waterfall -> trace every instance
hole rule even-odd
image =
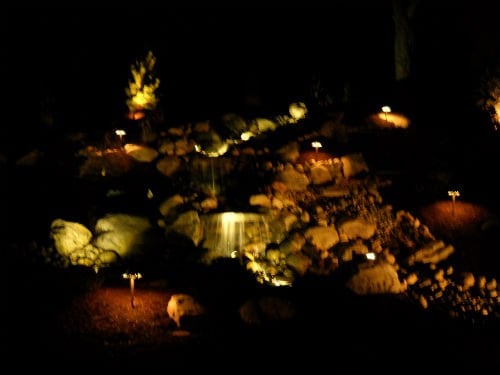
[[[254,257],[258,257],[264,254],[267,245],[271,240],[271,235],[267,218],[265,215],[254,213],[223,212],[214,214],[205,215],[201,217],[204,236],[203,246],[207,249],[206,261],[210,261],[216,258],[223,257],[242,258],[246,253],[250,253]]]
[[[211,196],[217,196],[224,192],[224,177],[233,170],[233,162],[228,157],[197,157],[192,159],[191,164],[191,169],[192,173],[191,177],[192,181],[197,187],[201,188],[204,193]]]

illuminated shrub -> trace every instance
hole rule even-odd
[[[159,100],[156,94],[156,91],[159,87],[160,83],[160,79],[155,76],[154,67],[155,69],[156,59],[152,51],[149,51],[143,61],[139,61],[131,66],[131,70],[132,80],[129,80],[129,84],[125,91],[128,98],[126,103],[129,110],[132,113],[142,110],[155,110]]]

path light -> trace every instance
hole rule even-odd
[[[135,286],[135,280],[138,279],[142,278],[142,275],[139,273],[125,273],[122,275],[124,279],[129,279],[130,281],[131,304],[132,308],[135,308],[134,294]]]
[[[369,252],[365,254],[366,258],[369,260],[374,261],[376,258],[376,256],[374,252]]]
[[[448,195],[452,198],[452,214],[454,217],[455,213],[455,203],[456,197],[460,196],[460,195],[459,191],[448,191]]]
[[[392,111],[390,106],[383,106],[381,109],[385,116],[385,120],[386,122],[388,121],[387,117],[387,113],[390,113]]]
[[[318,149],[322,147],[322,144],[320,142],[316,141],[311,143],[311,146],[315,148],[316,152],[316,159],[318,159]]]
[[[125,130],[121,129],[117,129],[116,131],[115,129],[115,133],[119,138],[121,143],[123,140],[123,138],[126,134]]]

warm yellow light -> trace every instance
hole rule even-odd
[[[135,299],[134,295],[135,287],[135,280],[138,279],[142,278],[142,274],[138,273],[123,273],[122,276],[125,279],[129,279],[130,283],[131,306],[131,307],[135,309]]]
[[[369,260],[375,260],[376,258],[376,254],[373,252],[369,252],[365,254],[366,258]]]
[[[456,209],[455,208],[455,203],[456,197],[460,196],[460,195],[459,191],[450,191],[452,190],[448,191],[448,195],[452,198],[452,214],[454,217]]]
[[[248,141],[251,137],[255,136],[255,134],[251,132],[245,132],[241,134],[241,139],[244,141]]]
[[[134,65],[131,66],[131,73],[133,80],[129,81],[129,86],[125,90],[128,97],[127,101],[127,105],[131,113],[144,109],[150,110],[154,110],[158,103],[158,98],[155,93],[160,84],[159,78],[154,77],[154,67],[156,63],[156,59],[151,50],[149,51],[144,61],[138,62]]]
[[[127,134],[126,133],[125,131],[121,129],[117,129],[116,131],[115,129],[115,134],[121,137]]]
[[[493,107],[495,112],[494,116],[494,120],[498,123],[500,124],[500,100],[499,98]]]
[[[142,274],[140,273],[123,273],[122,276],[125,279],[140,279],[142,278]]]
[[[316,142],[312,142],[311,145],[313,147],[317,149],[317,148],[321,148],[322,146],[323,145],[319,142],[315,141]]]
[[[390,125],[396,128],[408,128],[410,124],[410,120],[405,116],[401,114],[397,113],[387,112],[378,112],[377,117],[383,121],[379,122],[376,118],[372,117],[375,121],[377,125],[381,126],[386,127]]]
[[[382,108],[382,112],[387,113],[391,112],[392,111],[390,106],[383,106]]]
[[[305,118],[305,117],[307,113],[307,108],[305,104],[301,102],[296,102],[298,103],[294,103],[290,104],[289,108],[289,112],[292,118],[296,121]]]

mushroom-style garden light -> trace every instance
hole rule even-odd
[[[135,288],[135,280],[138,279],[142,278],[142,275],[139,273],[125,273],[122,275],[124,279],[129,279],[130,281],[130,288],[131,300],[131,304],[132,308],[135,308],[134,294]]]
[[[460,196],[460,195],[459,191],[448,191],[448,195],[452,198],[452,215],[455,216],[455,203],[456,197]]]

